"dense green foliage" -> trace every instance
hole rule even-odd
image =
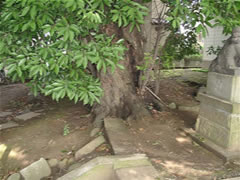
[[[27,82],[31,87],[35,95],[40,92],[46,95],[51,95],[53,99],[58,100],[67,96],[70,99],[77,101],[81,100],[86,104],[92,104],[99,99],[102,94],[99,80],[92,73],[92,69],[106,72],[109,67],[113,72],[116,67],[124,68],[118,62],[124,58],[125,48],[122,40],[113,41],[114,37],[107,36],[104,32],[103,27],[109,24],[114,23],[121,27],[130,26],[130,32],[135,27],[140,31],[140,26],[143,22],[147,9],[137,1],[127,0],[3,0],[0,4],[0,70],[3,68],[8,71],[7,75],[16,81]],[[167,13],[168,17],[167,19],[175,31],[181,24],[195,32],[202,32],[206,35],[206,26],[209,25],[211,20],[215,20],[215,24],[220,24],[224,26],[224,32],[229,33],[232,28],[240,24],[240,0],[195,0],[191,1],[187,0],[162,0],[169,8]],[[144,0],[140,2],[149,2],[149,0]]]
[[[103,33],[102,27],[113,22],[118,24],[119,27],[130,25],[132,30],[136,26],[139,30],[139,24],[143,23],[144,14],[146,16],[147,9],[139,4],[130,0],[119,1],[109,0],[4,0],[0,8],[0,69],[4,68],[9,76],[15,81],[28,82],[35,94],[40,92],[46,95],[51,95],[53,99],[58,100],[66,96],[70,99],[76,102],[80,100],[87,104],[92,104],[96,101],[99,102],[99,98],[102,94],[102,90],[98,79],[94,77],[89,67],[90,65],[98,71],[106,71],[109,66],[113,72],[116,67],[124,68],[118,62],[123,59],[125,48],[121,39],[114,43],[113,42],[114,37],[109,37]]]
[[[195,55],[200,54],[201,47],[199,43],[198,45],[196,34],[194,32],[190,31],[191,32],[186,33],[172,32],[168,37],[166,41],[166,44],[161,48],[160,46],[160,53],[162,64],[164,68],[168,68],[173,66],[173,61],[179,61],[183,59],[187,56],[191,55]]]
[[[203,33],[205,36],[207,32],[206,30],[206,26],[210,26],[219,25],[224,27],[224,33],[231,33],[232,29],[233,28],[240,25],[240,0],[191,0],[193,1],[185,0],[162,0],[169,8],[168,15],[168,19],[171,23],[174,28],[176,28],[183,24],[187,28],[192,28],[194,31]]]
[[[167,16],[167,23],[171,25],[167,27],[171,30],[171,33],[167,40],[165,45],[160,51],[162,64],[165,67],[171,66],[173,60],[180,60],[189,55],[198,54],[200,49],[200,47],[197,42],[196,35],[201,32],[204,37],[207,33],[207,26],[213,27],[219,25],[224,27],[224,33],[227,34],[231,33],[233,28],[240,25],[240,0],[219,0],[215,1],[211,0],[195,0],[191,1],[187,0],[161,0],[168,7]],[[178,32],[181,25],[187,31],[182,34]],[[214,52],[217,53],[218,51]]]

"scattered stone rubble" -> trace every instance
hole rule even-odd
[[[49,159],[48,161],[43,158],[35,162],[21,170],[20,171],[19,173],[15,173],[9,176],[7,180],[22,180],[20,179],[29,180],[40,180],[43,178],[50,176],[52,171],[51,168],[54,168],[65,169],[69,166],[73,164],[74,164],[75,160],[79,159],[85,155],[86,155],[92,152],[98,147],[107,141],[105,139],[102,135],[97,137],[91,141],[83,147],[77,151],[74,159],[73,157],[68,159],[66,158],[60,161],[57,159]]]
[[[15,122],[12,120],[6,120],[6,122],[2,123],[0,123],[0,131],[6,129],[17,127],[20,125],[17,122],[23,121],[23,122],[39,116],[42,114],[38,112],[28,112],[23,114],[22,114],[15,117],[16,122]],[[14,112],[7,111],[4,111],[0,112],[0,118],[5,119],[14,114],[12,113]]]

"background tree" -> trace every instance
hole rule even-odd
[[[199,49],[197,41],[197,35],[201,32],[203,36],[206,36],[207,30],[207,26],[213,27],[219,25],[224,27],[224,33],[226,34],[231,33],[232,28],[239,25],[239,0],[222,0],[218,1],[204,0],[196,0],[192,1],[186,0],[153,0],[152,4],[152,8],[157,15],[154,19],[154,23],[156,35],[155,44],[151,54],[147,54],[147,58],[148,62],[140,67],[140,69],[146,71],[143,74],[143,82],[141,87],[141,91],[144,91],[146,86],[151,79],[150,76],[150,72],[154,71],[154,75],[155,81],[154,90],[155,94],[158,94],[160,86],[159,82],[160,72],[161,67],[163,64],[170,63],[174,60],[181,60],[178,58],[181,58],[192,53],[196,53]],[[159,49],[159,44],[161,40],[166,34],[164,36],[164,32],[169,32],[169,36],[166,43],[161,44],[164,46]],[[180,25],[186,32],[181,33],[179,29]],[[161,7],[161,9],[155,9]]]
[[[104,117],[109,116],[142,118],[149,115],[137,94],[140,78],[140,72],[136,67],[144,64],[144,49],[145,37],[140,31],[140,24],[144,23],[144,17],[147,13],[147,8],[141,4],[150,1],[111,0],[3,0],[0,9],[0,34],[1,38],[0,43],[0,69],[4,68],[9,72],[6,74],[16,81],[28,82],[35,95],[39,92],[47,95],[51,95],[53,99],[57,100],[66,97],[76,102],[80,100],[85,104],[94,105],[93,111],[96,115],[96,121],[99,125]],[[189,24],[196,29],[196,32],[206,32],[206,25],[212,25],[208,22],[214,18],[217,24],[223,25],[226,33],[231,31],[232,27],[239,25],[239,0],[220,0],[216,2],[209,0],[196,1],[182,0],[161,0],[169,7],[165,14],[168,16],[167,20],[173,29],[177,28],[182,24]],[[101,102],[97,105],[95,102]]]

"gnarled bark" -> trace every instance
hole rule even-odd
[[[140,32],[136,30],[130,33],[128,28],[120,29],[113,25],[109,25],[105,30],[108,35],[115,34],[118,39],[123,38],[125,41],[125,45],[128,49],[125,54],[125,59],[120,63],[124,65],[125,69],[121,71],[118,67],[113,74],[109,71],[105,74],[101,72],[98,76],[100,79],[102,84],[102,88],[104,91],[104,95],[101,99],[101,104],[94,107],[93,111],[96,115],[95,120],[95,125],[99,127],[102,123],[103,119],[107,116],[119,117],[125,119],[130,117],[136,119],[142,119],[148,115],[149,118],[150,114],[144,107],[144,105],[140,98],[137,94],[137,88],[139,80],[139,73],[137,69],[136,70],[136,65],[140,65],[142,62],[144,57],[143,46],[143,38]]]

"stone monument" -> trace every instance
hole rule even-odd
[[[235,158],[240,158],[240,27],[238,27],[233,30],[232,36],[228,39],[217,57],[210,66],[208,76],[207,89],[206,93],[199,94],[200,100],[201,101],[200,110],[196,125],[196,133],[198,137],[203,137],[203,143],[212,149],[227,160]]]

